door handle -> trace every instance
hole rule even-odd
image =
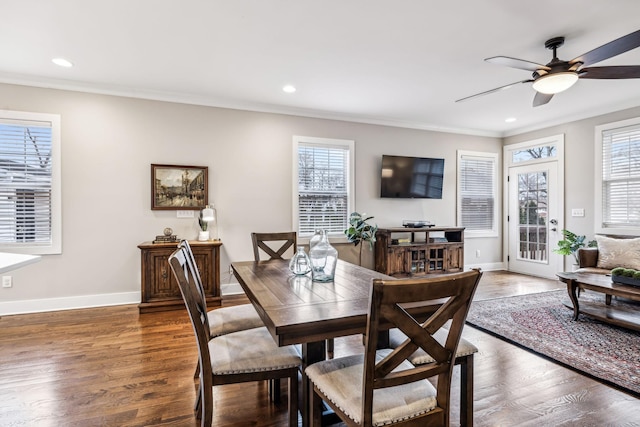
[[[555,231],[554,232],[558,230],[554,227],[555,228],[551,228],[551,231]]]

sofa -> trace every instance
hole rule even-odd
[[[579,272],[583,272],[601,274],[610,274],[612,269],[618,267],[630,268],[640,270],[640,238],[632,236],[614,236],[596,235],[597,247],[589,248],[580,248],[577,252]]]

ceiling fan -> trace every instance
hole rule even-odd
[[[556,37],[545,41],[545,47],[553,51],[553,58],[548,64],[544,65],[524,60],[502,56],[486,58],[485,61],[495,64],[534,72],[531,79],[520,81],[456,100],[456,102],[464,101],[480,96],[507,89],[521,83],[531,83],[536,92],[533,102],[534,107],[548,103],[556,93],[562,92],[572,86],[579,78],[602,79],[621,79],[640,78],[640,66],[616,66],[588,67],[591,65],[616,56],[640,46],[640,29],[603,45],[569,61],[560,60],[557,56],[557,49],[564,44],[564,37]]]

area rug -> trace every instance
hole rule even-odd
[[[633,331],[606,324],[581,314],[578,321],[572,321],[573,310],[562,304],[564,300],[568,301],[567,291],[563,290],[473,302],[467,320],[470,325],[595,379],[626,391],[640,397],[640,332]],[[590,292],[583,292],[579,299],[604,302],[604,294]],[[630,304],[614,299],[611,306],[624,306],[631,308]]]

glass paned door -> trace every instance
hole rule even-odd
[[[547,237],[548,211],[548,185],[547,178],[548,172],[544,171],[517,173],[519,213],[518,217],[519,225],[518,243],[519,249],[517,258],[523,260],[545,262],[548,258],[548,241]]]
[[[557,173],[557,162],[547,162],[509,168],[509,209],[508,222],[509,232],[508,265],[510,271],[539,276],[553,278],[558,271],[562,271],[562,257],[551,250],[556,247],[561,233],[558,227]]]

